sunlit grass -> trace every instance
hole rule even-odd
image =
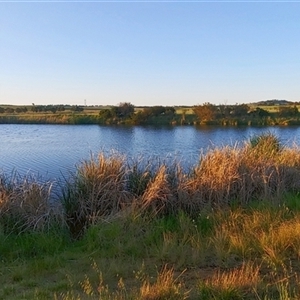
[[[102,154],[78,165],[76,172],[67,179],[63,191],[62,205],[53,206],[51,195],[51,183],[44,183],[34,178],[8,177],[2,174],[0,178],[0,280],[2,284],[0,299],[208,299],[298,299],[300,295],[300,283],[298,275],[300,268],[300,200],[299,192],[300,173],[300,151],[296,148],[279,147],[275,138],[267,136],[241,147],[213,149],[201,157],[197,166],[185,173],[179,165],[169,166],[163,163],[157,165],[127,164],[124,157],[118,155],[106,156]]]
[[[59,299],[167,299],[228,299],[279,299],[279,293],[287,293],[293,300],[292,295],[299,295],[297,273],[300,267],[298,230],[300,215],[299,211],[290,212],[283,206],[274,206],[269,209],[259,208],[214,210],[194,218],[182,213],[178,215],[152,218],[145,216],[130,216],[117,218],[110,222],[104,220],[97,225],[91,225],[80,241],[73,241],[66,236],[62,238],[60,233],[37,234],[27,233],[17,236],[4,237],[0,250],[1,260],[0,280],[4,284],[0,296],[10,300],[22,297],[26,299],[40,299],[41,295],[47,299],[55,296]]]

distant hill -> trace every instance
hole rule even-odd
[[[251,105],[264,106],[274,106],[289,105],[294,104],[296,103],[291,101],[285,100],[271,99],[273,100],[266,100],[253,103],[251,103]]]

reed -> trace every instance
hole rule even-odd
[[[149,211],[155,214],[166,213],[172,211],[172,207],[174,203],[173,196],[168,182],[166,170],[166,166],[161,166],[157,172],[154,177],[148,184],[144,192],[141,197],[136,201],[140,202],[140,207],[142,211]]]
[[[64,221],[68,226],[72,235],[76,238],[82,235],[87,227],[98,222],[102,218],[107,218],[120,213],[128,213],[135,210],[137,214],[166,215],[177,214],[181,211],[192,216],[197,215],[207,208],[238,206],[246,206],[257,201],[279,202],[288,193],[300,193],[300,151],[297,147],[289,148],[283,147],[276,137],[269,133],[252,139],[242,147],[235,146],[212,149],[200,157],[199,163],[187,172],[176,162],[171,166],[164,162],[148,163],[137,161],[131,164],[126,163],[126,158],[119,154],[91,156],[90,160],[85,161],[78,165],[76,171],[67,178],[62,186],[61,198],[55,203],[61,203],[64,214]],[[0,179],[0,206],[2,219],[13,223],[5,228],[14,227],[24,230],[42,227],[57,213],[60,220],[62,215],[49,204],[52,187],[52,183],[35,179],[28,176],[22,179],[15,175],[10,178],[2,175]]]
[[[256,140],[253,146],[253,141],[243,147],[228,147],[213,149],[201,157],[199,164],[194,168],[190,176],[182,176],[178,186],[178,200],[183,209],[189,211],[199,211],[205,206],[220,206],[236,204],[243,205],[247,205],[251,202],[259,200],[268,199],[268,201],[276,201],[281,198],[288,192],[299,192],[299,187],[300,173],[299,166],[300,152],[298,148],[288,149],[281,147],[274,136],[267,135],[266,137],[263,136]]]
[[[23,177],[14,172],[10,177],[3,174],[0,175],[0,224],[6,233],[12,232],[19,233],[30,230],[44,230],[50,227],[55,221],[60,222],[62,221],[61,215],[56,206],[51,205],[52,182],[44,182],[40,179],[29,174]]]
[[[75,174],[71,174],[71,176],[66,182],[62,195],[62,200],[66,221],[70,229],[71,233],[74,237],[78,237],[82,235],[85,229],[91,224],[95,224],[100,217],[107,216],[117,213],[128,205],[129,194],[126,189],[126,183],[124,158],[116,155],[107,158],[102,152],[97,158],[93,157],[88,161],[86,161],[79,165]]]

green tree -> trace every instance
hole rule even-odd
[[[70,110],[76,112],[80,112],[84,110],[84,108],[82,106],[74,105],[72,106],[71,106]]]
[[[15,111],[16,110],[10,107],[9,107],[5,109],[5,112],[8,113],[14,113]]]
[[[244,104],[239,104],[241,105],[236,104],[231,112],[231,115],[234,117],[240,117],[247,116],[247,114],[250,109],[250,107],[248,105]]]
[[[120,103],[117,109],[117,116],[120,118],[127,118],[131,116],[134,112],[134,105],[128,102],[122,102],[124,103]]]
[[[173,107],[155,106],[151,107],[148,107],[144,108],[143,112],[145,116],[157,116],[165,114],[172,115],[175,113],[175,108]]]
[[[57,108],[58,111],[65,111],[65,106],[63,105],[58,105]]]
[[[39,105],[39,106],[34,105],[31,107],[31,111],[34,112],[40,112],[44,111],[44,106]]]
[[[270,116],[270,113],[266,110],[259,107],[257,107],[253,112],[252,110],[251,115],[254,115],[260,117],[266,117]]]
[[[176,111],[177,110],[173,107],[168,107],[170,106],[166,107],[165,113],[169,115],[174,115]]]
[[[279,109],[278,115],[281,117],[290,117],[298,115],[298,109],[296,105],[292,106],[280,106]]]

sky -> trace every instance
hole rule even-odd
[[[129,102],[136,106],[146,106],[161,105],[167,106],[186,105],[190,106],[209,102],[213,104],[239,104],[271,99],[283,99],[300,102],[300,2],[296,1],[122,1],[0,1],[0,104],[27,105],[63,104],[80,105],[117,105],[123,102]]]

